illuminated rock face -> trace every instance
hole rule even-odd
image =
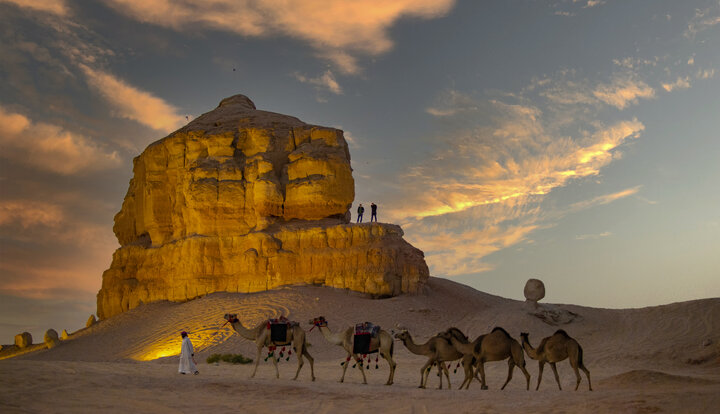
[[[114,255],[111,267],[103,275],[103,284],[98,296],[98,316],[103,319],[145,303],[161,300],[183,301],[216,291],[254,292],[297,283],[317,284],[349,289],[380,296],[420,291],[429,274],[422,252],[403,240],[401,227],[387,224],[349,224],[349,209],[354,198],[354,186],[348,148],[341,130],[305,124],[297,118],[258,110],[247,97],[236,95],[222,101],[218,107],[165,138],[150,145],[134,162],[134,174],[120,212],[116,215],[114,231],[121,245]]]

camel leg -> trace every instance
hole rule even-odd
[[[550,365],[553,371],[555,378],[560,390],[562,390],[561,385],[555,363],[551,362]],[[579,375],[578,376],[579,378]]]
[[[439,387],[438,389],[442,389],[443,379],[443,374],[442,369],[440,365],[440,363],[438,363],[437,367],[438,373],[437,371],[437,375],[439,378],[440,382]]]
[[[278,365],[278,361],[276,357],[275,352],[273,352],[272,355],[272,359],[276,373],[276,379],[279,379],[279,372]]]
[[[294,347],[293,345],[298,362],[298,366],[295,377],[292,379],[296,381],[302,368],[304,363],[303,358],[302,349],[302,345],[299,346],[295,345]]]
[[[512,378],[515,365],[515,363],[512,358],[508,358],[508,374],[507,378],[505,382],[501,388],[502,391],[510,381]]]
[[[447,379],[448,387],[448,389],[451,389],[451,384],[449,375],[449,371],[447,367],[444,362],[441,362],[443,371],[444,372]]]
[[[539,388],[541,382],[544,366],[545,362],[543,361],[539,361],[538,365],[539,367],[538,380],[536,388],[536,391],[540,389]]]
[[[307,347],[305,343],[304,342],[301,346],[302,350],[302,355],[306,357],[308,360],[310,366],[311,372],[311,381],[313,381],[314,382],[316,378],[314,374],[314,359],[309,353],[307,349]],[[297,351],[296,349],[296,353],[297,355]]]
[[[349,352],[344,363],[343,364],[343,372],[341,378],[339,382],[343,384],[346,372],[346,371],[350,361],[351,355]]]
[[[469,389],[469,386],[472,381],[474,374],[474,370],[470,361],[468,360],[463,359],[463,368],[465,376],[464,380],[459,389],[463,389],[466,385],[466,389]]]
[[[529,390],[530,385],[530,381],[531,377],[525,366],[525,362],[523,361],[522,365],[518,365],[521,370],[525,376],[526,378],[526,390]]]
[[[261,355],[262,350],[263,348],[262,346],[258,346],[257,350],[257,354],[254,369],[250,377],[250,378],[254,378],[255,377]]]
[[[573,369],[576,376],[576,386],[575,391],[577,391],[580,383],[581,381],[581,377],[579,373],[578,366],[578,361],[572,358],[569,359],[570,364]]]
[[[484,361],[481,361],[478,366],[478,371],[480,372],[481,380],[481,389],[483,390],[487,390],[488,388],[486,384],[486,381],[484,367]]]
[[[394,375],[396,364],[392,358],[393,357],[383,352],[381,352],[381,356],[387,361],[390,366],[390,373],[387,381],[385,385],[392,385],[394,380]]]
[[[355,359],[359,361],[358,364],[358,368],[360,371],[362,375],[363,379],[363,384],[367,384],[367,382],[364,368],[362,359]]]
[[[432,363],[432,359],[429,359],[423,366],[421,369],[421,380],[419,388],[425,388],[425,384],[427,379],[427,375],[429,372],[428,368],[430,368]]]
[[[589,391],[592,391],[591,383],[590,378],[590,374],[586,367],[582,364],[579,365],[580,369],[584,371],[585,374],[589,384]]]

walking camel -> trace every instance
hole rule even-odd
[[[474,341],[468,343],[464,343],[454,336],[447,332],[441,334],[441,336],[449,340],[458,352],[460,352],[464,355],[472,355],[476,360],[477,369],[480,373],[481,389],[486,390],[487,388],[484,367],[485,362],[508,360],[508,375],[506,380],[501,389],[505,388],[512,378],[515,366],[518,366],[526,377],[527,387],[529,391],[530,375],[526,369],[523,350],[520,344],[514,339],[502,327],[495,327],[489,334],[481,335]],[[466,378],[463,383],[468,389],[473,377],[469,378],[466,372]]]
[[[395,334],[395,338],[401,340],[407,349],[413,354],[427,356],[428,359],[421,369],[421,379],[419,388],[425,388],[430,369],[434,364],[438,364],[438,374],[440,378],[440,384],[439,389],[442,389],[442,373],[444,372],[448,382],[448,388],[451,388],[450,380],[448,370],[444,363],[463,358],[463,354],[456,350],[446,339],[442,338],[438,335],[433,336],[424,344],[416,344],[408,331],[404,329]]]
[[[538,361],[539,367],[538,380],[536,390],[539,389],[545,363],[549,363],[553,371],[557,383],[560,390],[562,389],[556,367],[556,363],[561,361],[567,358],[576,375],[576,390],[578,389],[581,379],[578,368],[584,371],[587,378],[590,392],[592,390],[589,370],[583,365],[583,349],[576,340],[572,338],[563,330],[557,330],[552,336],[544,338],[536,349],[529,342],[529,333],[521,333],[522,346],[530,358]]]
[[[474,368],[476,364],[476,360],[471,352],[463,356],[461,363],[463,367],[465,377],[459,389],[462,389],[467,383],[467,388],[474,377],[477,378],[479,383],[481,381],[477,376],[477,372]],[[469,338],[459,329],[455,327],[451,327],[438,335],[451,342],[451,337],[453,337],[459,342],[466,344],[470,343]],[[462,352],[458,348],[458,351]]]
[[[239,320],[236,314],[225,314],[224,318],[230,323],[234,330],[244,338],[255,342],[257,349],[256,361],[255,366],[250,378],[254,377],[256,373],[263,348],[268,347],[285,346],[291,344],[295,351],[298,362],[298,366],[294,380],[298,378],[299,373],[304,364],[303,357],[307,358],[310,365],[312,381],[315,381],[314,370],[314,358],[308,353],[305,331],[298,325],[288,327],[286,341],[281,343],[272,341],[271,336],[271,331],[268,327],[268,320],[262,322],[254,328],[250,329],[245,328]],[[276,378],[279,378],[278,362],[274,351],[271,355],[276,373]]]
[[[345,349],[347,353],[346,361],[342,364],[343,368],[342,376],[338,382],[343,383],[348,365],[351,357],[355,360],[358,367],[363,377],[363,384],[367,384],[366,376],[363,368],[361,354],[354,354],[354,342],[355,332],[352,326],[338,332],[334,333],[329,329],[327,320],[321,316],[309,321],[310,324],[318,328],[327,341],[334,345],[338,345]],[[379,342],[378,352],[387,361],[390,366],[390,371],[388,379],[385,385],[392,385],[393,383],[396,364],[393,359],[394,343],[392,336],[387,331],[380,329],[378,334]]]

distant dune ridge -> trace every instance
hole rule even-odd
[[[250,99],[241,94],[223,100],[216,109],[197,118],[181,129],[152,144],[134,160],[134,173],[121,209],[115,218],[114,230],[121,246],[114,254],[111,266],[103,275],[103,283],[97,299],[99,319],[104,319],[146,303],[163,300],[184,301],[215,292],[255,292],[293,284],[310,284],[344,288],[381,297],[421,292],[429,274],[423,253],[405,241],[400,227],[392,224],[350,224],[350,207],[354,198],[354,187],[348,147],[341,130],[307,124],[294,117],[258,110]]]

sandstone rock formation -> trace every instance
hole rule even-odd
[[[15,346],[21,349],[23,348],[27,348],[28,346],[32,345],[32,336],[30,333],[26,332],[22,332],[22,333],[15,335],[14,340]]]
[[[86,322],[86,327],[90,327],[96,323],[97,322],[96,318],[94,314],[91,314],[87,321]]]
[[[379,296],[389,296],[421,290],[429,276],[423,253],[406,242],[399,226],[379,223],[356,225],[349,223],[349,210],[354,198],[354,185],[348,147],[340,130],[306,124],[295,117],[257,110],[248,97],[237,95],[223,100],[216,109],[199,117],[181,129],[152,144],[134,160],[134,174],[120,212],[116,215],[114,231],[121,246],[114,254],[111,266],[103,275],[103,284],[98,296],[98,316],[103,319],[148,302],[163,300],[183,301],[216,291],[253,292],[290,284],[304,283],[344,288]]]
[[[59,344],[60,342],[57,332],[53,329],[48,329],[50,330],[47,330],[44,336],[44,342],[49,349],[53,348]]]
[[[62,333],[61,334],[61,338],[62,340],[66,340],[69,339],[69,335],[66,329],[63,329]]]
[[[534,304],[537,304],[537,302],[545,297],[545,288],[544,284],[541,280],[535,279],[529,279],[526,283],[524,290],[524,295],[527,301]]]

